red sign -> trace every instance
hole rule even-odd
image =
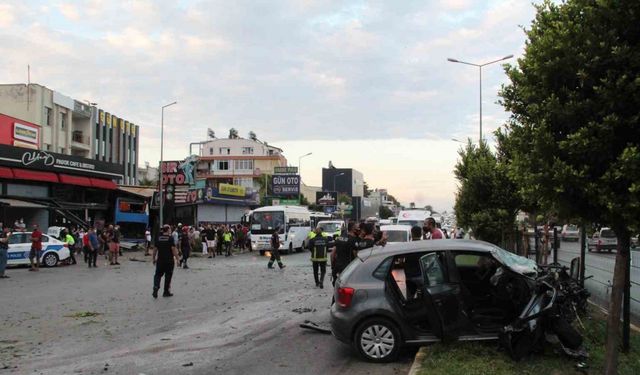
[[[0,114],[0,144],[35,149],[39,149],[40,137],[40,133],[41,129],[38,125],[2,114]]]

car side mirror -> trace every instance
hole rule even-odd
[[[576,257],[577,258],[572,259],[570,266],[570,277],[575,280],[579,280],[580,268],[580,258]]]

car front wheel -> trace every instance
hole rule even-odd
[[[391,362],[397,358],[401,343],[401,339],[399,331],[395,325],[386,319],[380,318],[373,318],[367,320],[360,325],[356,332],[354,339],[354,344],[355,348],[362,357],[371,362]]]
[[[56,253],[49,252],[43,257],[42,262],[45,266],[49,267],[53,267],[57,265],[58,261],[58,257]]]

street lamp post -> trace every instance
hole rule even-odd
[[[482,141],[482,67],[512,58],[514,55],[508,55],[500,59],[481,64],[477,64],[463,61],[451,58],[446,59],[450,62],[459,63],[474,66],[479,68],[479,116],[479,145]]]
[[[298,170],[298,174],[300,177],[300,185],[298,195],[298,204],[301,205],[301,191],[300,191],[302,183],[301,174],[301,159],[303,159],[305,157],[312,155],[312,152],[310,152],[306,154],[299,157]]]
[[[333,176],[333,191],[336,191],[336,178],[344,175],[345,173],[343,172]]]
[[[163,154],[163,143],[164,121],[164,108],[177,104],[177,100],[173,102],[166,105],[162,106],[161,111],[161,146],[160,153],[159,176],[159,213],[160,219],[159,217],[160,229],[161,229],[164,223],[163,212],[164,199],[163,188],[162,174]]]

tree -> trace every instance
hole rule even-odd
[[[464,228],[472,228],[475,238],[500,245],[504,244],[504,234],[514,229],[516,215],[520,202],[516,193],[516,187],[507,175],[505,166],[500,164],[485,142],[481,142],[478,147],[469,141],[465,148],[459,151],[459,159],[455,167],[454,173],[459,183],[455,204],[455,209],[457,225]]]
[[[363,185],[363,197],[369,197],[371,191],[370,190],[368,185],[366,181],[364,181]]]
[[[388,207],[381,205],[379,208],[379,218],[382,219],[388,219],[388,218],[393,216],[393,211],[391,211]]]
[[[146,177],[142,177],[141,179],[140,177],[139,184],[140,186],[157,187],[158,185],[158,180],[156,179],[150,179]]]
[[[529,197],[537,197],[542,206],[554,206],[561,218],[578,217],[584,223],[595,222],[611,226],[618,238],[618,243],[607,326],[605,374],[615,374],[617,370],[620,313],[626,266],[629,261],[630,230],[638,230],[640,218],[640,135],[640,33],[640,2],[605,0],[569,0],[559,5],[546,1],[537,7],[537,13],[529,31],[525,30],[528,39],[523,57],[518,60],[517,66],[507,66],[506,72],[511,82],[500,93],[504,107],[512,113],[504,131],[498,134],[511,175],[518,184],[520,192]]]
[[[344,204],[349,205],[352,203],[352,199],[348,194],[344,193],[338,193],[338,204]]]

